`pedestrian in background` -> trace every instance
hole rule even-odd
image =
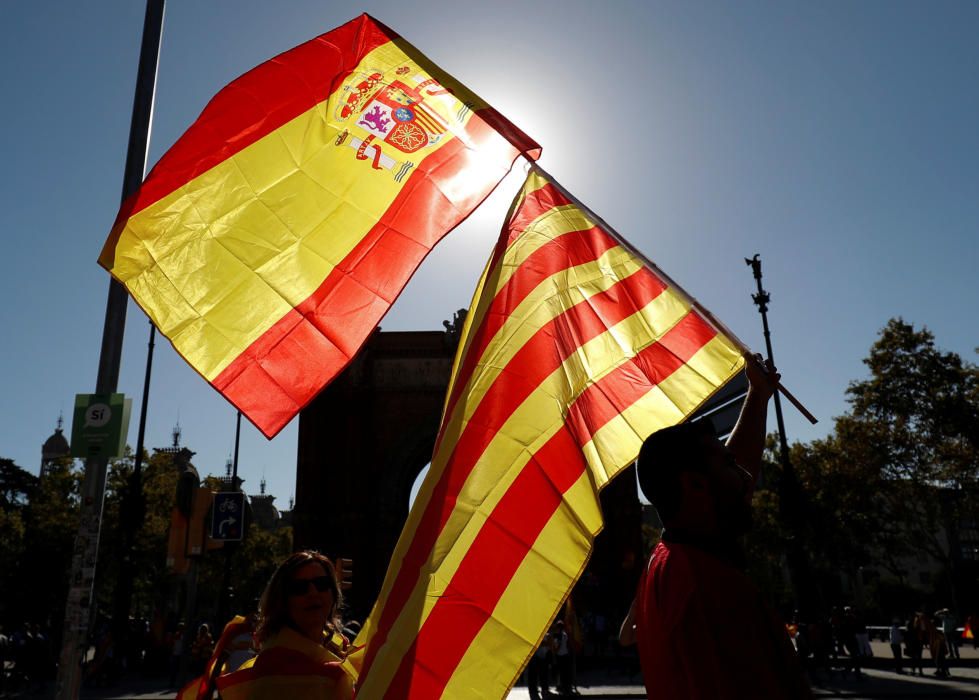
[[[558,690],[561,695],[567,696],[571,695],[573,684],[572,678],[573,660],[571,655],[570,640],[563,620],[558,620],[555,624],[553,632],[556,662],[558,673]]]
[[[904,636],[899,618],[893,617],[889,632],[889,642],[895,661],[895,672],[899,674],[903,674],[902,661],[902,644]]]
[[[527,664],[527,683],[530,696],[532,700],[541,700],[550,696],[549,682],[550,660],[552,652],[553,642],[551,634],[547,632]]]
[[[185,646],[185,624],[182,622],[178,622],[174,631],[169,637],[167,641],[170,649],[169,660],[169,688],[175,688],[177,683],[181,657]]]
[[[193,642],[191,649],[192,671],[194,676],[200,675],[203,671],[214,650],[214,640],[210,632],[209,624],[204,623],[199,626],[197,635]]]
[[[905,632],[905,651],[906,649],[912,676],[915,672],[916,667],[920,676],[924,676],[922,662],[924,639],[923,613],[917,612],[907,621]]]
[[[948,650],[948,655],[950,659],[960,659],[957,626],[955,617],[947,607],[937,612],[941,620],[941,628],[944,635]]]
[[[926,630],[925,641],[928,646],[930,654],[935,664],[935,668],[934,675],[939,678],[950,678],[950,673],[947,660],[947,647],[944,633],[941,630],[930,618],[924,617],[925,627]]]
[[[9,652],[9,642],[8,638],[3,632],[3,626],[0,624],[0,695],[4,692],[5,687],[6,667],[6,663]]]

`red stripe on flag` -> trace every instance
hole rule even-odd
[[[399,36],[365,14],[356,19],[278,55],[247,72],[223,88],[211,100],[194,123],[155,166],[141,187],[123,206],[116,221],[117,225],[223,161],[228,159],[328,98],[367,53]]]
[[[717,332],[697,312],[689,312],[656,343],[646,348],[635,357],[599,382],[589,387],[578,401],[571,406],[566,420],[580,445],[586,445],[592,438],[594,433],[689,361],[695,353],[716,336]]]
[[[440,134],[445,132],[445,126],[440,121],[435,119],[430,113],[417,109],[416,118],[423,128],[431,132]]]
[[[319,662],[296,650],[283,647],[274,647],[262,651],[251,667],[239,670],[218,677],[217,686],[220,692],[233,686],[272,676],[320,676],[337,680],[342,679],[346,674],[340,662]]]
[[[549,374],[559,367],[568,356],[584,343],[606,331],[650,302],[666,288],[662,281],[645,267],[608,289],[585,300],[543,326],[523,345],[485,395],[460,436],[421,518],[382,611],[375,636],[369,644],[361,675],[366,677],[375,655],[386,640],[387,631],[400,614],[411,594],[421,568],[452,511],[462,487],[480,456],[509,417]]]
[[[696,313],[689,313],[658,341],[584,391],[570,407],[568,423],[534,455],[487,519],[448,585],[429,615],[386,692],[384,698],[422,698],[439,697],[459,662],[490,616],[522,562],[562,502],[562,496],[583,475],[586,465],[580,448],[591,439],[592,434],[629,407],[681,367],[716,334]],[[413,676],[415,669],[425,669],[426,673]]]
[[[453,389],[444,415],[451,416],[457,402],[488,345],[506,322],[508,317],[540,283],[552,275],[571,267],[595,261],[610,249],[618,246],[618,242],[602,229],[596,227],[586,230],[572,231],[556,238],[536,250],[520,265],[501,290],[496,294],[483,318],[483,323],[474,335],[474,342],[468,348],[453,385]]]
[[[521,203],[517,211],[513,215],[507,226],[510,232],[505,243],[509,246],[515,239],[524,233],[535,220],[553,208],[574,203],[549,181],[545,186],[528,194]]]
[[[516,211],[511,212],[511,218],[506,226],[510,232],[506,239],[501,238],[497,244],[489,269],[499,272],[498,265],[505,255],[508,247],[516,238],[523,234],[534,221],[545,213],[558,206],[563,206],[573,203],[549,181],[545,186],[528,194],[520,203]],[[447,405],[446,415],[451,415],[459,395],[466,385],[476,362],[505,319],[494,319],[493,315],[502,313],[500,299],[513,299],[509,309],[516,308],[534,286],[529,282],[525,283],[523,295],[515,296],[515,291],[508,286],[513,282],[512,276],[505,287],[498,292],[491,302],[491,306],[481,319],[475,321],[483,325],[477,330],[474,340],[481,343],[475,353],[471,347],[466,349],[465,359],[466,363],[460,369]],[[527,271],[528,265],[524,264],[514,273],[513,277],[531,275],[531,279],[540,281],[546,277],[547,273],[535,274]],[[612,240],[605,231],[601,231],[608,239]],[[551,270],[549,266],[543,270]]]
[[[431,612],[384,694],[386,700],[402,698],[439,698],[453,671],[484,624],[538,535],[561,503],[561,497],[582,475],[585,465],[580,449],[567,429],[562,427],[532,458],[503,497],[483,526],[458,570]]]
[[[434,244],[460,222],[458,211],[472,211],[498,184],[496,177],[488,178],[485,186],[465,200],[446,206],[443,192],[454,190],[450,182],[470,167],[469,150],[461,140],[453,139],[426,159],[411,175],[383,216],[309,298],[291,310],[227,366],[211,384],[244,413],[268,437],[272,437],[332,379],[358,351]],[[471,139],[478,144],[500,137],[482,121],[470,120]],[[511,149],[510,162],[518,153]]]

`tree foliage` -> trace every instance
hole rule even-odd
[[[38,478],[15,464],[13,460],[0,457],[0,509],[7,511],[22,508],[26,505],[38,483]]]
[[[837,421],[836,433],[847,456],[870,464],[881,487],[876,497],[888,520],[900,528],[912,549],[918,549],[956,569],[958,561],[954,548],[956,524],[976,514],[975,498],[979,481],[979,369],[955,353],[939,351],[932,335],[927,329],[918,330],[899,318],[890,320],[865,361],[871,372],[870,379],[852,382],[847,391],[852,411]]]
[[[15,625],[26,621],[47,623],[56,634],[63,620],[74,541],[79,523],[82,467],[69,457],[54,462],[41,480],[7,460],[0,458],[0,585],[5,594],[0,602],[0,623]],[[292,551],[291,527],[265,531],[255,526],[249,527],[243,542],[226,550],[209,551],[198,561],[197,611],[187,610],[187,579],[173,574],[167,567],[167,544],[180,470],[171,453],[160,451],[144,456],[140,488],[144,510],[141,525],[132,537],[135,568],[131,614],[148,620],[172,619],[177,615],[220,624],[216,618],[226,564],[231,565],[231,585],[235,595],[231,612],[247,610],[261,593],[276,565]],[[127,525],[126,496],[133,488],[134,454],[129,449],[123,457],[109,461],[96,575],[95,604],[100,614],[111,614],[114,590],[118,586]],[[221,481],[208,476],[204,485],[216,491],[225,489]]]
[[[960,600],[969,584],[955,546],[957,524],[976,519],[979,495],[979,371],[957,354],[938,350],[932,332],[894,318],[882,329],[865,360],[870,376],[851,382],[847,390],[850,411],[835,419],[834,429],[826,438],[792,446],[791,460],[803,492],[806,526],[803,532],[788,533],[777,506],[779,494],[774,485],[761,489],[755,497],[759,528],[753,566],[760,568],[765,554],[776,559],[790,536],[803,537],[814,575],[820,580],[829,605],[840,601],[839,573],[857,579],[862,567],[879,567],[891,572],[901,586],[909,559],[929,557],[943,563],[947,570],[945,590],[936,594]],[[780,468],[771,440],[765,470],[769,484],[777,484]]]
[[[16,554],[16,563],[12,568],[4,597],[5,615],[19,621],[30,620],[58,627],[63,616],[75,534],[79,523],[79,500],[81,472],[71,458],[66,457],[49,463],[45,476],[39,480],[31,493],[29,502],[19,512],[22,530],[22,547]]]

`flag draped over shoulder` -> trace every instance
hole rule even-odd
[[[177,700],[210,700],[213,694],[215,677],[221,672],[220,665],[224,664],[226,652],[233,639],[240,634],[251,632],[253,627],[246,617],[236,615],[225,627],[201,676],[187,683],[177,694]]]
[[[124,286],[183,357],[270,438],[349,363],[430,249],[492,191],[520,153],[536,159],[539,146],[388,28],[364,15],[262,64],[223,88],[123,205],[98,261]]]
[[[245,663],[240,669],[218,677],[215,684],[223,700],[314,700],[351,698],[353,692],[354,672],[346,660],[337,654],[335,645],[314,643],[287,627],[265,642],[259,655]]]
[[[395,551],[377,603],[357,641],[364,645],[357,698],[501,698],[506,694],[586,564],[594,537],[602,528],[598,491],[634,460],[645,437],[660,428],[682,421],[743,368],[742,345],[719,331],[682,291],[567,196],[558,186],[535,169],[517,196],[495,251],[478,286],[462,334],[432,464]]]

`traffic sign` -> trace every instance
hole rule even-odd
[[[219,492],[214,494],[212,513],[212,520],[210,536],[212,540],[227,541],[237,541],[242,539],[243,535],[244,509],[244,494],[240,492]]]

